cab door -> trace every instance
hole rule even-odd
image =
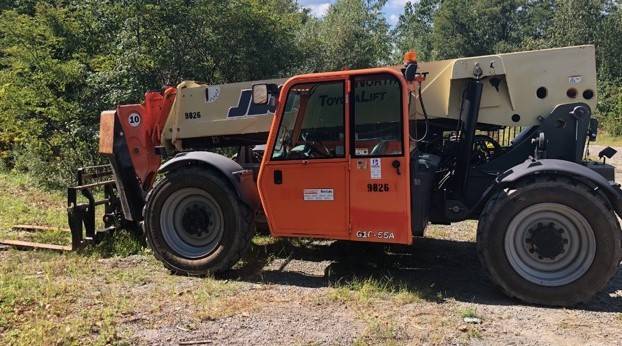
[[[351,144],[350,173],[350,201],[351,235],[352,240],[408,244],[412,243],[410,214],[409,147],[407,97],[407,86],[391,71],[377,73],[356,75],[351,78],[351,93],[350,140]]]
[[[348,239],[349,165],[346,129],[349,111],[346,89],[349,82],[346,77],[323,77],[321,78],[300,78],[288,81],[283,87],[276,118],[272,128],[258,180],[258,185],[263,206],[270,225],[271,233],[276,236],[300,236],[339,239]]]

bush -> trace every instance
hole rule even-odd
[[[98,154],[96,142],[87,140],[70,140],[70,135],[62,134],[67,136],[67,143],[56,146],[52,146],[47,143],[39,142],[27,142],[15,151],[15,162],[13,168],[21,172],[26,172],[34,177],[39,183],[47,188],[56,189],[62,189],[68,186],[76,184],[76,174],[77,168],[99,164],[103,162],[104,158]]]
[[[622,84],[615,82],[603,82],[601,85],[600,99],[598,105],[598,117],[600,122],[601,128],[607,132],[611,136],[617,137],[622,135]]]

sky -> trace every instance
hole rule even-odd
[[[402,12],[405,5],[408,0],[389,0],[383,9],[383,12],[389,24],[393,26],[398,22],[399,16]],[[317,17],[321,17],[325,14],[329,7],[331,3],[335,3],[335,0],[299,0],[299,4],[303,7],[310,9],[312,14]]]

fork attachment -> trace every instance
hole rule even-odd
[[[68,200],[67,208],[68,214],[68,221],[71,233],[71,246],[72,250],[76,250],[90,244],[97,244],[103,239],[105,235],[113,232],[126,226],[117,192],[117,188],[116,183],[111,165],[102,165],[79,168],[77,172],[77,186],[69,187],[67,192]],[[96,229],[96,208],[103,205],[104,209],[103,222],[104,228]],[[103,199],[97,201],[94,192],[97,189],[103,189]],[[78,203],[78,197],[80,193],[87,201],[83,203]]]

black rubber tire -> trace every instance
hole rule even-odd
[[[148,243],[156,258],[162,262],[169,269],[177,274],[200,276],[204,275],[221,273],[228,270],[248,251],[254,231],[254,215],[247,206],[240,202],[232,188],[217,174],[208,169],[191,166],[173,170],[165,174],[155,185],[146,197],[146,204],[143,212],[145,221],[144,226]],[[163,237],[160,225],[160,216],[164,202],[173,192],[186,187],[199,188],[209,193],[221,207],[224,218],[224,233],[217,247],[210,253],[203,257],[193,259],[182,256],[169,247]]]
[[[571,306],[589,301],[593,295],[603,289],[615,274],[622,255],[620,226],[615,213],[601,195],[583,184],[565,177],[547,176],[546,177],[530,178],[519,183],[515,187],[501,191],[490,199],[481,214],[477,232],[477,249],[479,258],[483,266],[487,271],[491,280],[506,294],[528,303],[555,306]],[[521,277],[510,265],[505,252],[504,241],[508,226],[515,215],[527,207],[539,203],[558,203],[574,209],[586,218],[592,228],[596,242],[596,253],[590,268],[576,280],[563,286],[549,287],[535,284]]]

